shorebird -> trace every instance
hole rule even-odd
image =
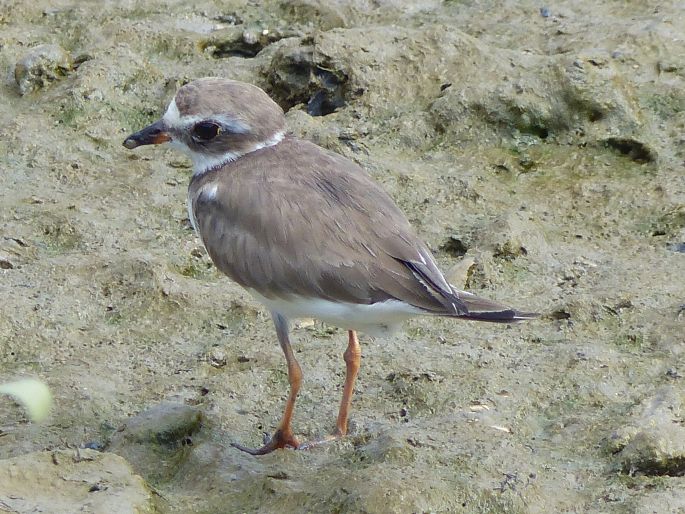
[[[353,390],[360,364],[361,350],[356,331],[377,335],[388,334],[405,320],[419,315],[441,316],[480,321],[508,323],[531,319],[536,314],[521,312],[455,288],[445,279],[428,247],[423,243],[392,199],[362,168],[346,158],[286,133],[284,112],[262,89],[250,84],[222,78],[203,78],[181,86],[161,119],[126,138],[123,144],[128,149],[167,142],[184,153],[194,162],[187,200],[189,218],[216,267],[244,288],[270,311],[287,365],[290,388],[283,416],[272,437],[261,447],[252,449],[234,443],[237,448],[257,456],[282,447],[302,448],[290,425],[303,375],[289,341],[289,321],[302,318],[315,318],[348,331],[348,346],[343,355],[346,366],[346,376],[335,430],[326,441],[346,435]]]

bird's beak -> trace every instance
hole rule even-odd
[[[123,146],[129,149],[133,149],[142,145],[159,144],[170,141],[171,137],[163,121],[159,120],[135,133],[128,136],[123,143]]]

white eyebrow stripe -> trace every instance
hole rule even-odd
[[[250,132],[251,128],[248,124],[241,120],[230,117],[224,114],[220,114],[215,116],[210,116],[188,115],[182,117],[174,98],[170,103],[162,119],[168,127],[176,129],[184,129],[200,121],[209,119],[217,122],[225,128],[230,133],[243,134]]]
[[[245,134],[250,132],[251,128],[248,124],[241,120],[227,116],[222,114],[223,115],[213,116],[210,119],[214,120],[220,123],[228,132],[232,133],[241,134]]]

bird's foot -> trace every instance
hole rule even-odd
[[[270,453],[276,449],[290,447],[298,450],[301,446],[297,439],[290,430],[285,431],[279,428],[267,442],[260,448],[249,448],[236,443],[231,443],[232,446],[244,452],[254,455],[264,455]]]

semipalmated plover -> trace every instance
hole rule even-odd
[[[169,142],[191,158],[194,166],[188,193],[188,215],[216,267],[246,289],[270,311],[287,364],[290,388],[284,414],[273,436],[259,449],[234,446],[253,454],[264,454],[283,447],[301,447],[291,429],[291,418],[303,375],[289,342],[289,321],[300,318],[316,318],[349,331],[348,345],[344,355],[347,375],[333,439],[346,434],[349,407],[361,357],[356,330],[375,335],[388,333],[406,319],[421,315],[445,316],[470,320],[508,323],[534,318],[536,314],[520,312],[452,287],[443,276],[429,248],[421,241],[391,197],[360,167],[344,157],[286,133],[284,112],[264,91],[253,85],[221,78],[202,78],[180,88],[161,119],[124,140],[125,148]]]

